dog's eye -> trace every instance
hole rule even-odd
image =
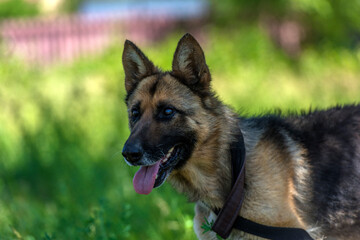
[[[173,114],[174,112],[175,111],[171,108],[166,108],[163,110],[163,114],[166,116],[169,116]]]
[[[159,119],[164,120],[168,120],[172,119],[172,118],[176,112],[176,110],[174,108],[170,107],[166,107],[164,108],[160,111],[160,112],[158,116]]]
[[[132,117],[138,117],[140,113],[138,109],[132,109],[131,113],[132,115]]]

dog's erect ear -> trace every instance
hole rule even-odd
[[[122,58],[123,66],[125,74],[125,88],[128,93],[133,90],[142,79],[148,76],[155,74],[159,71],[153,64],[142,52],[135,44],[128,40],[126,40],[124,46]]]
[[[207,91],[210,85],[211,77],[209,70],[206,64],[205,57],[203,51],[198,43],[193,36],[187,33],[180,40],[174,55],[172,66],[172,70],[174,75],[180,78],[181,82],[182,81],[191,88],[198,91]]]

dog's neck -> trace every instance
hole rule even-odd
[[[238,116],[225,106],[222,106],[222,113],[215,117],[209,118],[207,135],[196,146],[192,156],[184,167],[179,170],[174,171],[169,178],[170,182],[178,191],[187,195],[190,201],[201,201],[212,208],[220,208],[224,205],[225,200],[231,189],[231,184],[232,178],[230,146],[231,142],[235,140],[234,135],[234,130],[238,128]]]

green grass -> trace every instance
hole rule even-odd
[[[132,186],[132,178],[136,169],[126,165],[121,155],[122,146],[128,135],[126,107],[123,101],[125,95],[121,60],[122,48],[115,46],[101,56],[80,60],[74,64],[44,68],[32,68],[14,59],[0,58],[0,239],[196,239],[192,229],[193,204],[187,202],[186,198],[178,194],[167,184],[146,196],[137,195]],[[284,110],[295,110],[313,108],[324,108],[339,104],[360,102],[360,49],[306,49],[298,60],[289,59],[270,42],[263,33],[253,26],[236,31],[222,31],[210,28],[207,42],[203,43],[208,65],[212,71],[213,85],[220,98],[245,115],[256,114],[276,108]],[[175,34],[163,42],[141,48],[155,63],[166,70],[170,69],[173,53],[182,34]]]

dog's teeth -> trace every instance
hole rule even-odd
[[[161,162],[164,163],[168,160],[172,153],[174,149],[174,147],[172,147],[165,156],[162,160]]]
[[[164,163],[168,160],[171,155],[173,150],[174,150],[174,147],[172,147],[168,152],[165,157],[162,161],[162,163]]]

